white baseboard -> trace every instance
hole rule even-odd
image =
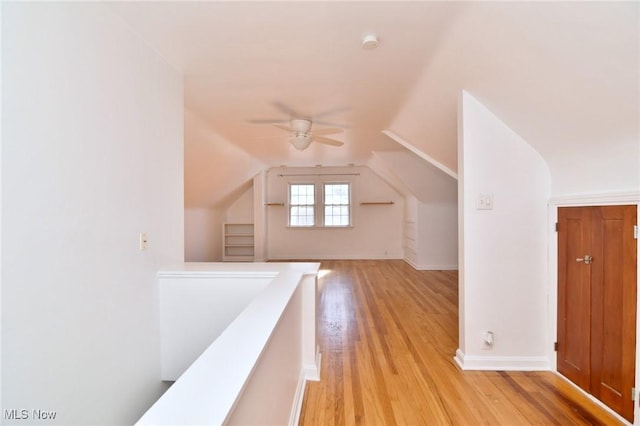
[[[299,376],[295,394],[288,424],[291,426],[298,425],[303,404],[304,392],[305,394],[306,380],[305,372],[306,371],[302,370]]]
[[[513,356],[466,356],[459,348],[453,358],[457,365],[463,370],[505,371],[550,371],[550,364],[548,358],[544,356],[533,357]]]
[[[403,260],[411,266],[416,270],[459,270],[458,265],[419,265],[409,259],[405,258]]]
[[[315,364],[309,365],[304,366],[304,373],[306,380],[311,381],[320,381],[321,361],[321,354],[318,350],[316,354]]]
[[[402,255],[391,254],[387,256],[365,255],[337,255],[315,254],[306,254],[301,256],[298,252],[298,254],[269,256],[269,261],[292,260],[402,260]]]
[[[288,424],[291,426],[298,425],[304,400],[304,395],[307,381],[320,381],[321,359],[321,353],[317,351],[315,365],[310,365],[304,366],[300,373],[297,384],[293,403]]]

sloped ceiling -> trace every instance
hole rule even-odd
[[[184,191],[185,207],[190,208],[204,207],[225,205],[234,200],[236,195],[247,189],[246,184],[252,177],[265,168],[264,164],[215,132],[209,125],[198,116],[186,108],[184,121],[185,125],[185,162],[186,166],[184,174],[185,186]],[[211,189],[214,182],[215,190]]]
[[[572,159],[582,159],[587,174],[593,162],[605,158],[623,187],[638,174],[639,35],[638,2],[396,2],[336,1],[258,2],[228,1],[224,2],[135,2],[107,3],[105,7],[122,17],[129,27],[185,76],[185,107],[196,119],[185,120],[185,190],[190,206],[216,205],[243,182],[237,181],[257,167],[365,164],[373,151],[400,151],[404,148],[380,132],[389,130],[452,171],[456,171],[457,121],[457,98],[463,89],[474,95],[538,150],[569,191],[572,178],[562,171]],[[299,118],[344,126],[345,132],[335,136],[346,144],[339,148],[315,145],[301,152],[289,146],[286,133],[268,124],[256,124],[251,121]],[[378,34],[381,42],[376,50],[362,50],[361,37],[370,32]],[[202,149],[208,144],[222,143],[224,149]],[[204,124],[195,132],[188,127],[200,120]]]
[[[386,180],[400,192],[406,195],[411,194],[424,203],[457,203],[457,181],[453,178],[414,154],[405,150],[403,151],[392,151],[374,152],[368,165]]]
[[[391,131],[452,170],[457,170],[455,141],[457,132],[457,100],[462,89],[467,90],[535,148],[547,161],[554,179],[554,192],[605,191],[609,188],[637,189],[640,181],[640,62],[639,2],[589,2],[518,2],[506,3],[489,2],[470,5],[460,12],[423,72],[421,77],[390,126]]]

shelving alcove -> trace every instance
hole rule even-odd
[[[250,223],[223,223],[223,261],[254,261],[254,224]]]

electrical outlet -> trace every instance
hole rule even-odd
[[[493,349],[495,336],[493,331],[483,331],[482,334],[483,339],[483,343],[482,348],[485,349]]]

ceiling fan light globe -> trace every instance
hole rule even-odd
[[[295,148],[299,150],[304,150],[309,146],[311,142],[311,138],[310,138],[303,136],[295,136],[291,138],[290,137],[290,142],[294,147]]]

